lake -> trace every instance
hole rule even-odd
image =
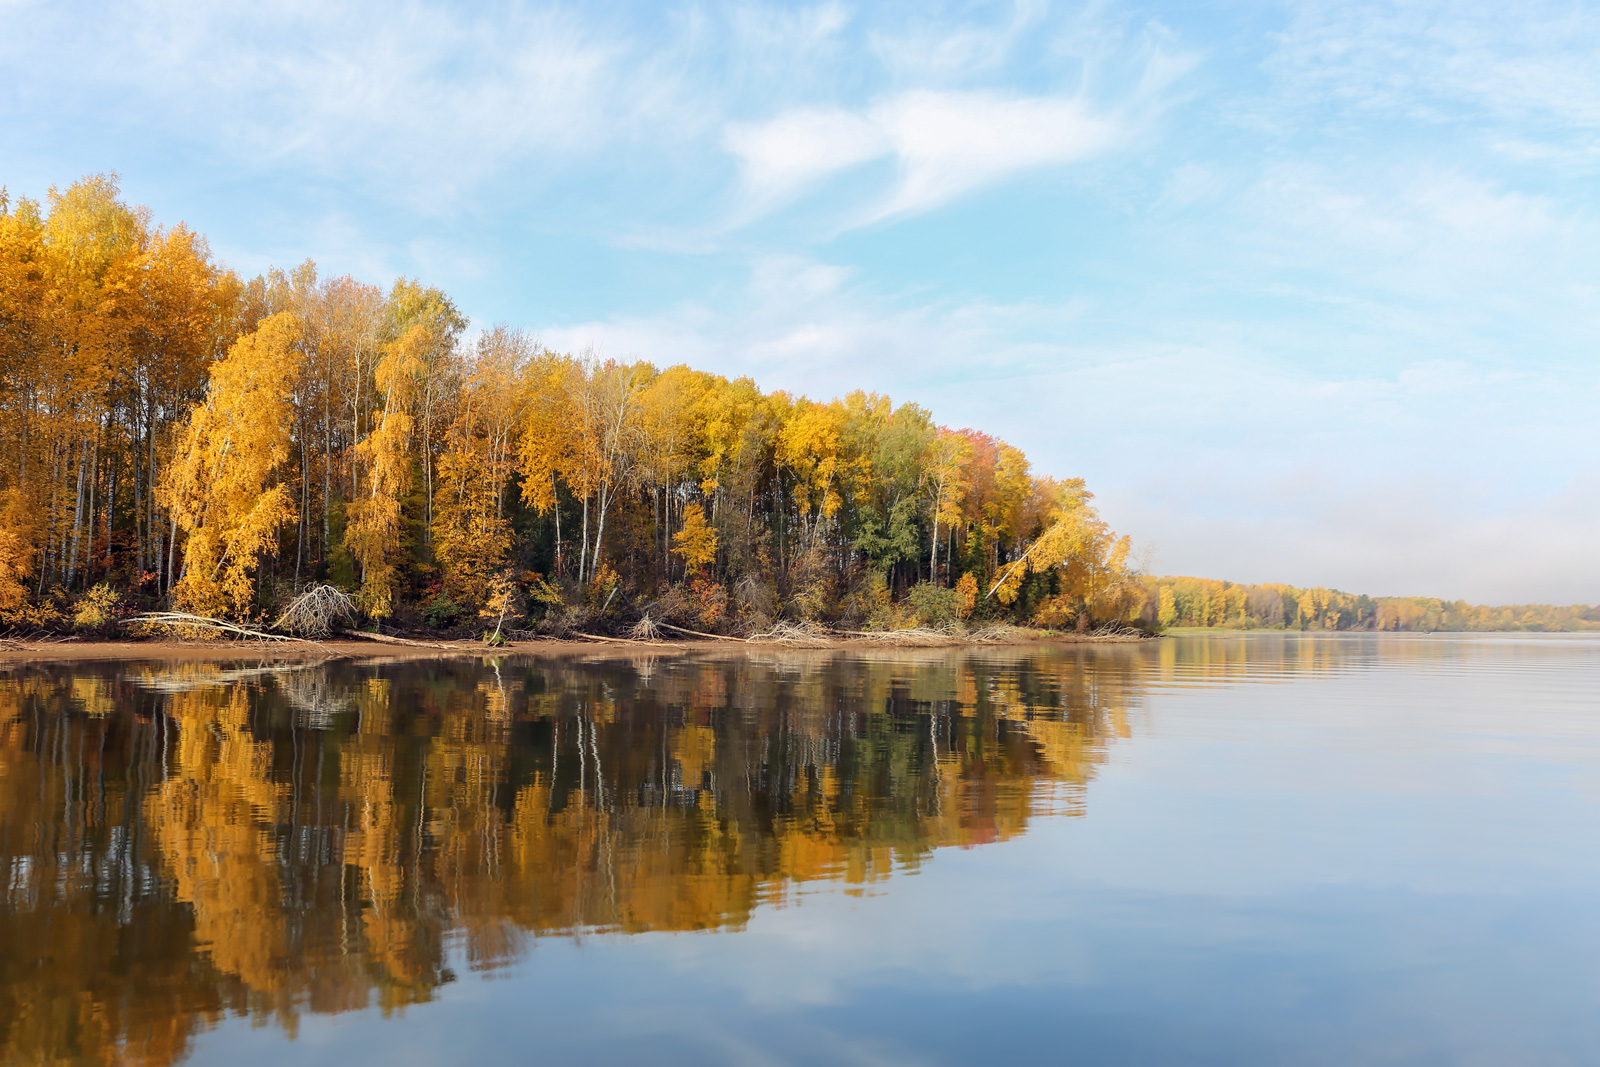
[[[593,659],[410,660],[285,667],[259,662],[41,664],[0,673],[0,1057],[5,1063],[378,1064],[493,1063],[900,1064],[987,1063],[1600,1063],[1600,636],[1252,634],[1187,636],[1133,644],[906,651],[766,651]]]

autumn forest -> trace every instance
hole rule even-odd
[[[101,631],[138,610],[165,606],[210,617],[266,621],[305,588],[329,584],[351,594],[367,625],[466,633],[522,627],[549,634],[619,631],[646,619],[701,633],[754,633],[784,623],[857,631],[1004,622],[1054,629],[1212,625],[1385,629],[1574,629],[1600,625],[1595,609],[1509,609],[1143,576],[1131,565],[1130,543],[1101,521],[1082,480],[1035,473],[1022,451],[983,431],[942,427],[927,410],[863,391],[827,401],[762,390],[750,379],[549,350],[515,327],[474,329],[445,293],[409,278],[384,289],[349,277],[323,278],[311,262],[244,281],[213,258],[203,236],[124,203],[114,176],[90,176],[37,202],[0,196],[0,432],[9,446],[0,460],[0,629]]]

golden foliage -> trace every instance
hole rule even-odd
[[[448,431],[445,449],[438,463],[438,489],[432,525],[434,548],[443,570],[445,589],[479,603],[487,596],[492,576],[504,566],[511,548],[511,528],[504,511],[504,496],[515,469],[516,431],[523,420],[524,394],[519,380],[531,346],[520,333],[500,327],[480,338],[476,360],[469,368],[457,402],[457,414]]]
[[[691,503],[685,506],[683,514],[683,527],[673,538],[676,552],[684,562],[686,570],[692,573],[707,567],[715,561],[717,550],[717,534],[707,523],[702,506],[698,503]]]
[[[175,590],[175,600],[181,608],[203,615],[245,614],[254,593],[254,571],[259,557],[276,552],[276,529],[295,515],[280,469],[289,455],[290,397],[301,360],[299,323],[285,312],[263,320],[256,330],[235,343],[226,358],[213,367],[207,399],[193,410],[162,486],[162,497],[178,528],[185,533],[182,576]]]
[[[32,571],[35,552],[32,542],[31,524],[17,488],[8,491],[4,507],[0,509],[0,612],[12,612],[24,606],[28,593],[27,582]]]
[[[957,606],[957,618],[964,619],[970,617],[976,605],[978,592],[978,582],[971,573],[963,574],[954,587],[958,597]]]
[[[403,535],[402,510],[404,497],[412,488],[414,473],[411,445],[416,423],[412,413],[425,369],[424,356],[435,340],[427,323],[416,323],[389,346],[374,367],[374,386],[385,402],[377,425],[356,447],[356,453],[366,472],[364,492],[352,505],[350,523],[345,536],[346,543],[360,567],[363,604],[368,613],[379,618],[391,615],[399,582],[398,578]]]

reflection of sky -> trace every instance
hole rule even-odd
[[[1587,4],[1356,0],[1226,4],[843,4],[419,4],[63,5],[3,0],[0,181],[33,196],[88,171],[120,169],[128,196],[209,233],[219,254],[247,273],[305,259],[381,282],[405,272],[446,287],[477,322],[526,324],[552,345],[703,366],[821,395],[863,386],[932,407],[941,421],[1004,433],[1052,473],[1088,475],[1111,519],[1151,549],[1159,571],[1491,600],[1599,601],[1596,340],[1600,11]]]
[[[396,1021],[369,1014],[303,1018],[295,1057],[312,1062],[573,1062],[884,1063],[977,1062],[998,1057],[1121,1063],[1134,1056],[1181,1063],[1591,1062],[1600,1051],[1600,924],[1593,907],[1600,871],[1593,845],[1600,827],[1600,724],[1593,719],[1600,641],[1416,640],[1371,659],[1372,641],[1345,643],[1364,663],[1266,684],[1157,687],[1090,787],[1085,818],[1035,820],[1026,834],[1003,844],[937,851],[915,875],[898,875],[865,896],[809,891],[798,906],[758,909],[742,933],[541,939],[522,962],[484,982],[458,961],[459,981]],[[194,1062],[266,1063],[283,1054],[282,1035],[237,1021],[200,1040]]]

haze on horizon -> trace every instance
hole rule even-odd
[[[261,4],[222,11],[197,4],[70,5],[0,0],[0,183],[31,197],[91,172],[118,171],[127,199],[207,233],[218,256],[245,275],[314,258],[323,272],[383,283],[404,273],[446,289],[478,325],[522,324],[553,347],[700,367],[823,398],[863,387],[929,407],[941,423],[994,431],[1024,448],[1041,472],[1086,476],[1107,520],[1150,550],[1153,571],[1498,602],[1600,602],[1600,359],[1600,185],[1600,10],[1591,5],[1455,3],[676,5]]]

